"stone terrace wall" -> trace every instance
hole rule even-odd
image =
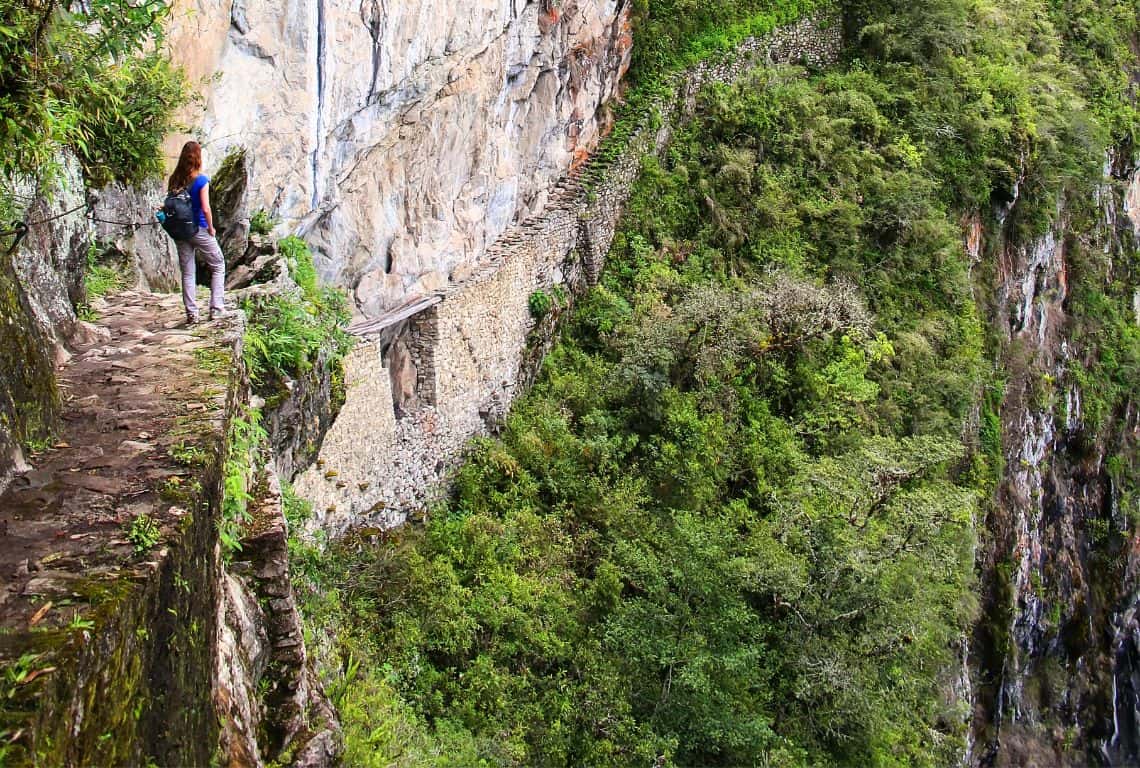
[[[534,338],[536,323],[528,307],[532,293],[564,285],[570,294],[596,282],[645,155],[659,153],[668,145],[674,129],[694,114],[697,92],[710,83],[731,83],[759,63],[803,63],[818,66],[837,61],[842,43],[839,19],[812,16],[764,37],[748,39],[723,59],[704,62],[679,76],[671,97],[659,99],[627,132],[623,150],[607,159],[595,158],[579,174],[558,183],[544,212],[501,236],[472,274],[440,291],[401,327],[382,319],[353,326],[361,341],[345,362],[349,396],[341,414],[326,437],[317,463],[296,480],[297,491],[315,504],[313,526],[337,535],[354,526],[393,527],[435,499],[462,459],[464,447],[472,437],[487,433],[504,415],[528,377],[525,360],[528,347],[547,340]],[[413,408],[397,417],[389,350],[400,344],[408,350],[412,375],[401,378],[415,388]]]

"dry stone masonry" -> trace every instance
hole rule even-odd
[[[44,766],[142,764],[148,755],[163,764],[204,764],[212,749],[202,738],[214,728],[209,708],[214,586],[218,571],[212,542],[221,496],[220,450],[228,405],[238,394],[225,366],[200,367],[204,360],[229,362],[240,350],[241,324],[226,322],[200,334],[181,327],[180,297],[126,292],[101,309],[102,321],[59,376],[65,400],[61,438],[0,496],[0,623],[3,627],[0,663],[39,677],[13,690],[0,708],[11,729],[27,735],[16,744],[35,755],[34,764]],[[180,445],[202,460],[193,470],[178,462],[172,455]]]
[[[455,282],[378,318],[359,321],[352,329],[362,339],[346,361],[347,402],[324,442],[318,463],[296,479],[297,492],[314,502],[314,525],[336,535],[353,526],[393,526],[425,508],[441,493],[471,438],[487,432],[504,415],[530,374],[528,348],[542,344],[527,302],[536,291],[572,293],[597,280],[644,156],[662,151],[677,126],[694,112],[697,92],[710,83],[733,83],[746,71],[763,62],[823,65],[838,58],[842,31],[836,18],[809,18],[764,37],[748,39],[722,60],[702,63],[678,77],[671,97],[661,99],[635,121],[622,150],[607,163],[598,158],[554,186],[543,212],[510,229],[491,246],[478,264],[454,274]]]

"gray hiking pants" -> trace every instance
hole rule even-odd
[[[225,279],[225,264],[223,255],[215,237],[211,235],[204,229],[200,229],[190,240],[176,241],[182,277],[182,295],[187,316],[198,318],[198,308],[195,300],[196,286],[196,265],[195,252],[201,253],[205,262],[211,270],[211,290],[210,309],[215,310],[225,310],[223,294]]]

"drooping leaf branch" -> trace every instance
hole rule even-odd
[[[0,181],[10,202],[14,182],[46,180],[57,171],[60,151],[70,151],[80,160],[89,182],[96,187],[113,180],[136,182],[161,170],[160,145],[163,136],[172,129],[172,114],[186,97],[186,83],[161,50],[164,23],[171,10],[166,0],[95,0],[84,3],[68,3],[55,0],[0,0]]]

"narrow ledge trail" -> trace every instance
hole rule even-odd
[[[205,467],[222,445],[231,364],[242,333],[241,315],[185,328],[180,296],[129,291],[110,296],[101,307],[99,322],[59,373],[63,407],[62,428],[52,447],[32,457],[32,470],[16,477],[0,499],[0,623],[4,630],[0,655],[7,656],[31,643],[31,635],[52,628],[82,627],[92,610],[124,579],[137,580],[156,569],[195,511],[189,502],[204,481]]]

